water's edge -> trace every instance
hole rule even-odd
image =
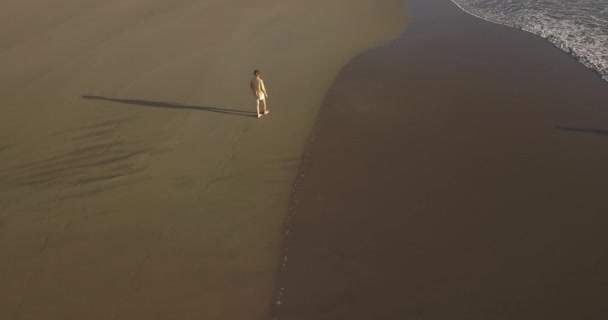
[[[298,203],[297,193],[299,184],[303,181],[304,175],[303,173],[309,161],[309,151],[319,130],[323,111],[323,107],[326,103],[328,95],[335,83],[338,76],[341,70],[335,76],[322,101],[311,131],[304,144],[303,150],[298,171],[292,186],[288,209],[285,218],[281,232],[281,245],[278,263],[279,267],[277,278],[278,279],[273,301],[272,300],[270,311],[271,313],[270,318],[273,320],[280,320],[279,308],[282,304],[282,298],[286,289],[282,284],[281,279],[287,267],[289,252],[289,237],[291,226],[292,214]],[[350,64],[356,58],[378,48],[399,40],[407,28],[408,19],[406,14],[404,14],[404,20],[399,31],[391,38],[378,42],[375,46],[369,47],[355,55],[347,62],[340,68],[343,69]],[[407,13],[407,0],[400,0],[404,11]]]

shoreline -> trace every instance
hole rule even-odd
[[[594,318],[608,312],[601,300],[607,278],[604,242],[608,240],[601,227],[607,222],[602,213],[608,211],[602,195],[608,172],[604,167],[608,154],[605,149],[608,90],[603,79],[547,40],[531,33],[480,19],[445,1],[412,0],[407,3],[408,23],[403,34],[392,43],[363,52],[343,68],[327,94],[300,173],[286,227],[288,256],[285,272],[279,276],[281,304],[276,307],[276,320],[310,319],[447,318],[485,319],[490,318],[551,319]]]

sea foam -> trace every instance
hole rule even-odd
[[[608,82],[608,0],[580,0],[576,1],[564,0],[451,0],[464,11],[475,16],[488,21],[513,27],[541,36],[571,55],[584,65],[600,74]]]

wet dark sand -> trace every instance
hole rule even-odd
[[[277,311],[279,319],[608,319],[608,200],[608,83],[545,40],[531,34],[481,20],[464,13],[447,0],[409,0],[407,31],[395,42],[360,55],[343,69],[327,96],[301,174],[288,227],[288,265],[280,280],[284,293]]]

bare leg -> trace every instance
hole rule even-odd
[[[268,114],[269,112],[267,109],[266,99],[263,100],[264,114]]]
[[[258,118],[262,116],[260,113],[259,105],[259,101],[261,100],[256,99],[256,103],[257,115]]]

